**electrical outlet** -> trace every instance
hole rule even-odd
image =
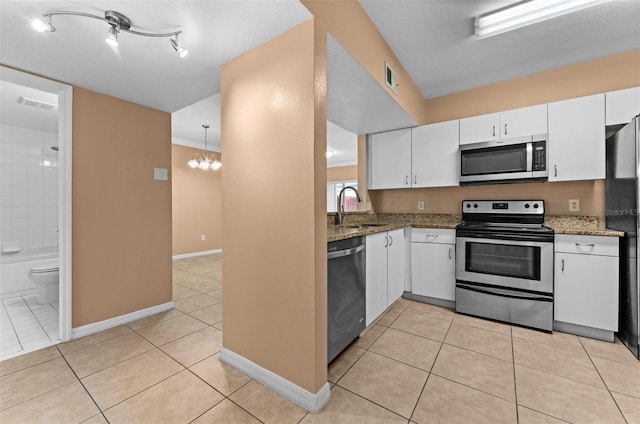
[[[207,235],[203,234],[201,236],[201,241],[205,241],[206,240],[206,236]]]
[[[580,199],[570,199],[568,200],[569,204],[569,211],[572,212],[579,212],[580,210]]]
[[[421,211],[425,209],[425,202],[423,201],[418,201],[418,206],[417,204],[418,210],[422,210]]]

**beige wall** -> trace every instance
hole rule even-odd
[[[314,20],[309,20],[224,65],[221,72],[222,135],[225,158],[222,186],[224,303],[224,347],[315,394],[327,382],[326,285],[326,91],[326,34]]]
[[[433,99],[427,101],[427,122],[432,123],[555,101],[636,86],[640,86],[640,50],[595,60],[521,78]],[[542,198],[546,200],[547,214],[556,215],[568,215],[568,199],[581,199],[581,215],[599,216],[602,225],[604,221],[604,181],[549,183],[440,188],[436,189],[424,189],[369,191],[375,212],[417,212],[417,200],[426,201],[426,212],[437,213],[461,213],[460,201],[464,199],[489,199]]]
[[[171,221],[171,181],[154,181],[154,167],[171,169],[171,119],[170,114],[76,87],[73,96],[73,155],[72,212],[73,216],[72,293],[72,324],[73,328],[172,301]]]
[[[208,251],[222,248],[221,169],[216,171],[210,169],[205,171],[198,168],[190,168],[186,163],[196,154],[201,154],[204,150],[173,144],[171,148],[172,178],[172,213],[173,255],[178,255],[196,252]],[[205,241],[201,240],[201,234],[205,234]],[[216,153],[220,160],[220,154]]]
[[[422,122],[426,119],[425,100],[420,91],[357,0],[342,0],[338,1],[316,0],[300,0],[303,5],[320,21],[325,25],[327,29],[373,77],[398,103],[417,123]],[[399,86],[397,95],[385,84],[385,60],[397,75]]]
[[[327,182],[336,182],[343,181],[358,180],[358,168],[357,164],[352,166],[347,166],[327,168]]]

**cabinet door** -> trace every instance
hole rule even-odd
[[[412,290],[413,294],[453,301],[455,300],[455,245],[449,244],[423,243],[412,243],[411,247],[412,265]]]
[[[405,268],[404,229],[399,229],[388,232],[389,241],[389,245],[387,249],[387,306],[391,304],[401,297],[403,293],[405,284]]]
[[[548,130],[547,127],[547,104],[528,107],[501,112],[500,117],[500,137],[504,139],[516,137],[529,136],[539,134],[546,134]]]
[[[640,114],[640,87],[625,89],[606,93],[606,125],[612,125],[625,124],[631,121],[636,115]]]
[[[370,189],[380,189],[409,188],[411,184],[411,129],[404,129],[370,135],[367,151],[369,156],[369,165],[368,169],[369,175]]]
[[[385,232],[366,236],[366,324],[367,326],[377,318],[387,308],[387,246],[388,242],[387,233]]]
[[[471,117],[460,120],[460,145],[478,142],[497,140],[499,139],[500,129],[499,131],[500,118],[498,113],[492,113],[494,114],[489,114]]]
[[[555,261],[554,320],[604,330],[617,331],[618,327],[618,257],[561,253],[555,253]]]
[[[549,134],[548,146],[549,152],[549,181],[563,181],[605,179],[605,101],[604,94],[577,98],[548,104]]]
[[[412,187],[431,187],[454,186],[459,185],[459,169],[460,165],[459,152],[459,121],[456,120],[418,127],[412,129]]]

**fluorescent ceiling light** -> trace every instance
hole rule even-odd
[[[530,0],[510,6],[478,16],[475,20],[475,36],[479,39],[485,38],[496,35],[550,19],[574,12],[609,1],[610,0]]]

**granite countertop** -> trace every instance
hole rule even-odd
[[[364,236],[381,232],[393,230],[409,226],[415,228],[431,228],[454,229],[461,221],[461,215],[453,214],[409,214],[391,213],[355,212],[345,214],[342,227],[334,225],[335,213],[329,213],[327,218],[328,228],[327,232],[328,242],[337,241],[359,236]],[[586,235],[620,237],[624,236],[624,232],[599,227],[599,217],[585,216],[547,216],[544,224],[553,229],[556,234]],[[353,228],[360,225],[362,228]]]

